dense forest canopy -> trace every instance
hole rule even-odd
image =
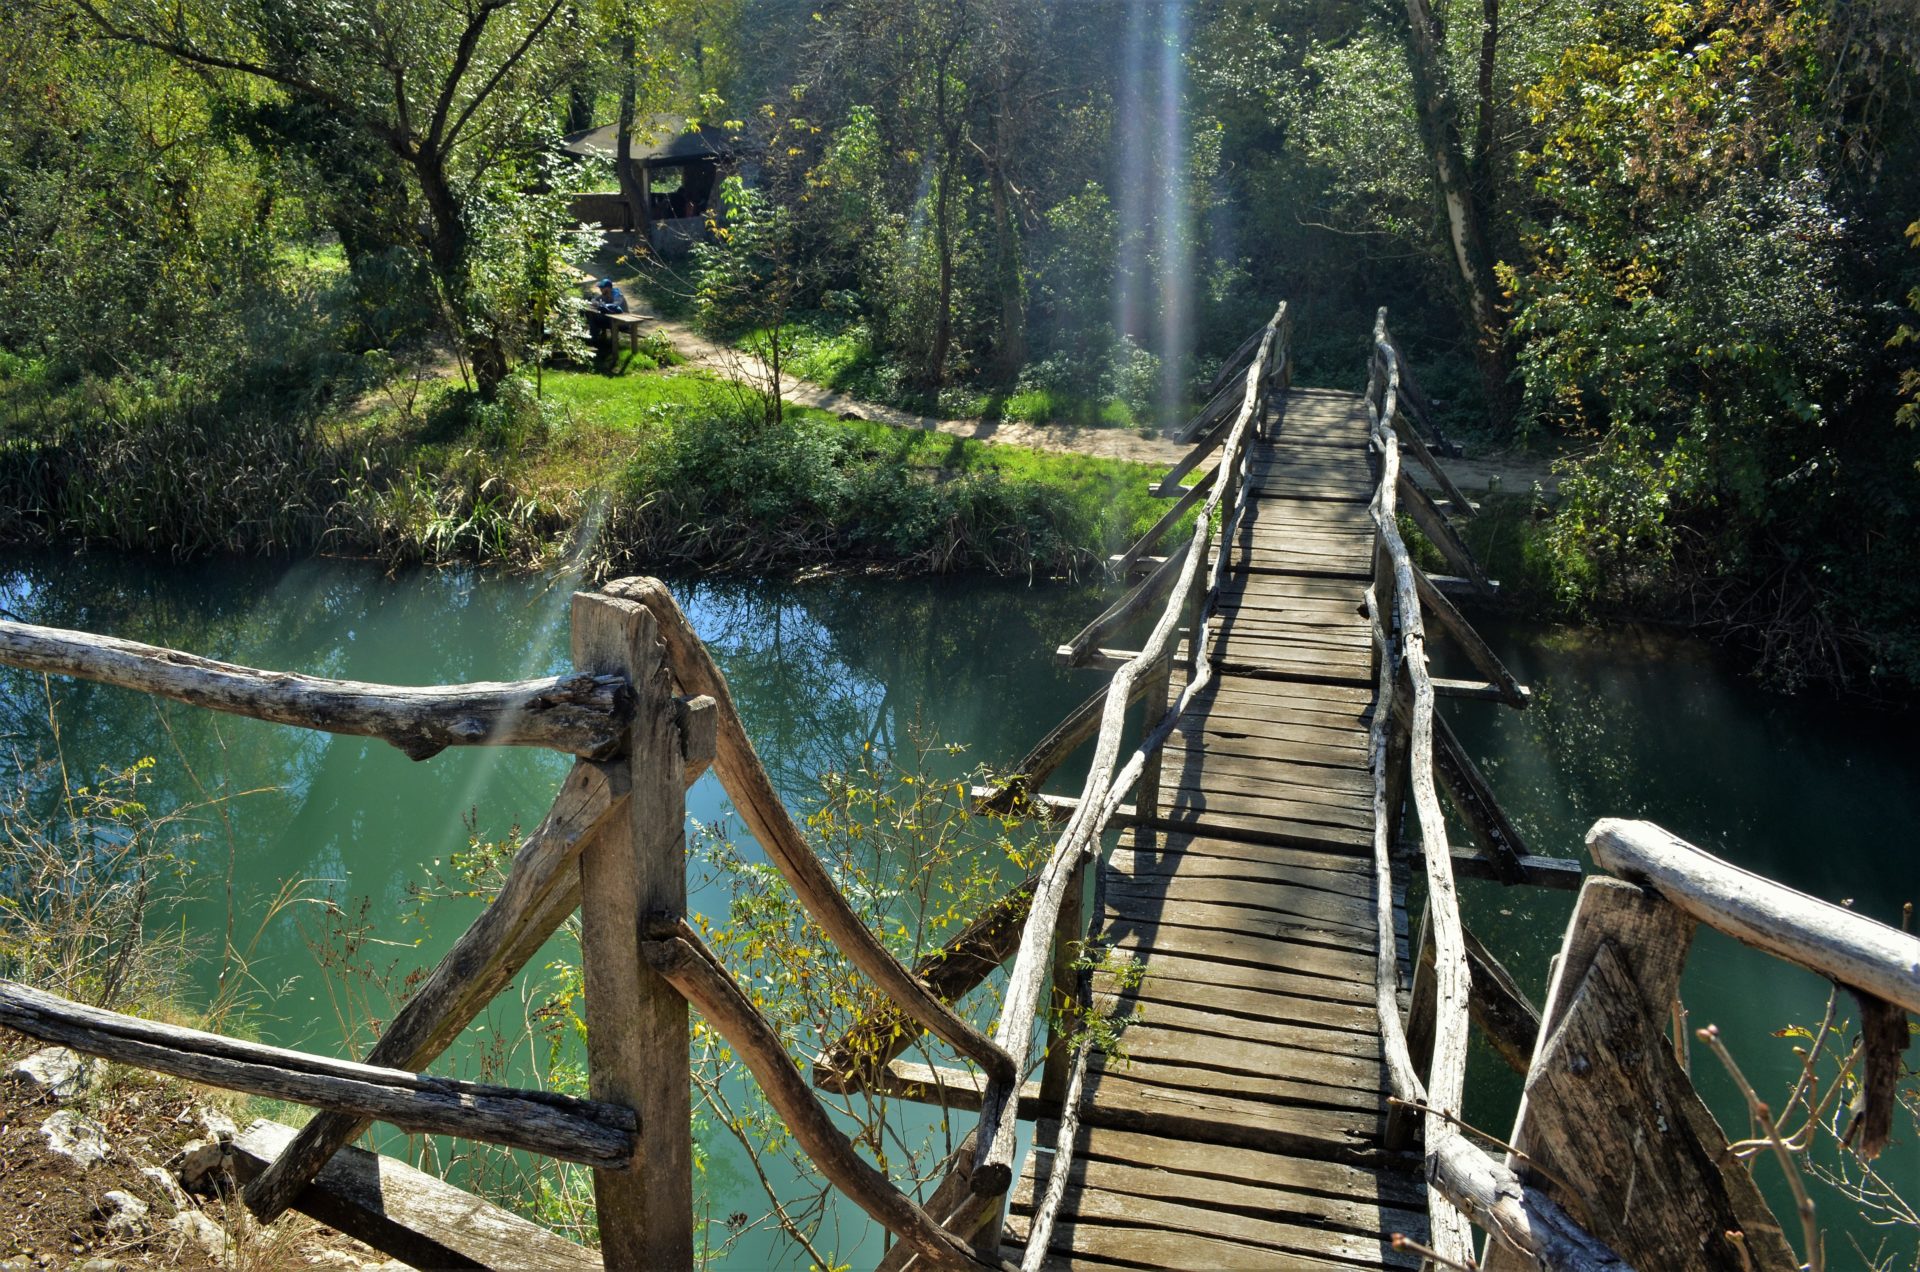
[[[1375,306],[1384,305],[1456,427],[1483,449],[1525,444],[1561,457],[1561,500],[1527,529],[1527,569],[1560,607],[1619,606],[1713,624],[1753,644],[1772,674],[1892,685],[1920,680],[1920,133],[1913,103],[1920,9],[1912,0],[1480,0],[1213,0],[1161,4],[1090,0],[718,0],[244,0],[220,5],[134,0],[21,0],[0,17],[0,475],[13,538],[81,533],[101,522],[71,478],[84,465],[158,462],[207,474],[196,499],[233,501],[235,522],[274,517],[302,466],[326,463],[325,423],[370,387],[450,350],[481,404],[519,392],[521,370],[579,353],[573,266],[592,249],[567,218],[564,132],[669,111],[737,136],[743,179],[725,189],[726,226],[690,265],[661,272],[721,332],[825,330],[854,350],[870,391],[930,402],[1120,402],[1129,419],[1176,424],[1220,361],[1284,296],[1296,306],[1299,366],[1314,382],[1355,387]]]

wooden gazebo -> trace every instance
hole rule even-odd
[[[718,209],[715,204],[718,185],[733,157],[728,137],[714,128],[687,127],[680,117],[658,115],[634,122],[630,154],[632,182],[622,182],[622,191],[632,190],[638,193],[637,207],[623,192],[577,195],[573,207],[578,220],[642,234],[655,252],[665,256],[683,253],[704,234],[707,221]],[[607,125],[566,136],[561,149],[574,157],[618,163],[618,126]]]

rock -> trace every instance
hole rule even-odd
[[[68,1110],[60,1110],[49,1117],[41,1126],[41,1132],[46,1139],[51,1152],[68,1158],[82,1169],[87,1168],[105,1159],[108,1154],[106,1132],[99,1123]]]
[[[91,1084],[103,1066],[103,1062],[86,1058],[67,1048],[52,1046],[38,1050],[9,1066],[5,1075],[7,1080],[45,1098],[62,1101],[74,1098]]]
[[[217,1110],[202,1106],[195,1109],[195,1117],[206,1138],[224,1146],[229,1144],[238,1136],[238,1128],[231,1118]]]
[[[198,1210],[190,1209],[181,1212],[168,1221],[166,1227],[178,1238],[174,1254],[178,1257],[190,1247],[215,1264],[224,1265],[229,1262],[230,1256],[226,1234],[219,1226]]]
[[[0,1261],[0,1272],[31,1272],[35,1265],[32,1256],[28,1254],[18,1254]]]
[[[122,1272],[125,1265],[114,1259],[102,1257],[94,1257],[74,1264],[70,1272]]]
[[[147,1191],[157,1198],[171,1214],[192,1208],[192,1202],[172,1173],[160,1167],[150,1166],[141,1169],[140,1174],[147,1187]]]
[[[131,1243],[143,1239],[149,1232],[149,1208],[147,1203],[125,1191],[113,1190],[105,1193],[96,1209],[108,1237],[118,1241]]]
[[[225,1149],[216,1142],[198,1139],[188,1142],[169,1164],[188,1193],[207,1194],[223,1191],[229,1185],[231,1174]]]

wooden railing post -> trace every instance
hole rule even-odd
[[[1086,931],[1084,902],[1086,866],[1081,864],[1071,878],[1055,924],[1051,971],[1051,1013],[1040,1090],[1041,1101],[1059,1111],[1068,1088],[1075,1022],[1073,1018],[1078,972],[1076,965],[1084,951]]]
[[[589,1091],[594,1099],[633,1107],[641,1119],[634,1161],[624,1170],[597,1169],[593,1176],[604,1264],[609,1268],[686,1269],[693,1265],[692,1165],[688,1007],[680,993],[642,960],[642,925],[682,918],[686,903],[682,732],[654,616],[638,602],[601,594],[575,593],[573,605],[574,663],[583,670],[624,674],[633,688],[635,707],[625,759],[631,784],[627,833],[610,834],[591,844],[581,859],[582,964],[588,1036]]]
[[[1147,681],[1143,696],[1144,703],[1142,725],[1143,735],[1150,732],[1158,720],[1165,715],[1171,703],[1171,681],[1173,654],[1171,646],[1158,662],[1156,671]],[[1135,795],[1135,824],[1148,824],[1158,816],[1159,809],[1164,747],[1156,747],[1148,754]]]

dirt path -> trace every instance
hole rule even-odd
[[[1035,425],[1008,421],[935,418],[863,400],[807,381],[789,378],[783,386],[783,400],[840,415],[987,442],[1158,465],[1170,465],[1183,456],[1187,448],[1159,438],[1144,438],[1135,430],[1054,425]],[[748,355],[711,341],[686,324],[652,314],[642,302],[633,308],[650,320],[646,332],[665,336],[693,367],[752,383],[765,381],[761,365]]]
[[[1191,448],[1159,437],[1143,437],[1136,430],[990,420],[937,418],[862,400],[808,381],[789,378],[783,386],[782,399],[839,415],[992,443],[1135,462],[1153,466],[1172,466]],[[1489,455],[1442,461],[1442,468],[1469,497],[1487,493],[1527,493],[1538,483],[1551,498],[1559,485],[1546,460],[1530,455]],[[754,358],[704,337],[687,324],[662,317],[639,302],[633,310],[649,319],[646,333],[664,336],[687,360],[687,365],[746,382],[764,382],[764,371]],[[1423,487],[1436,488],[1430,475],[1417,464],[1410,469]]]

